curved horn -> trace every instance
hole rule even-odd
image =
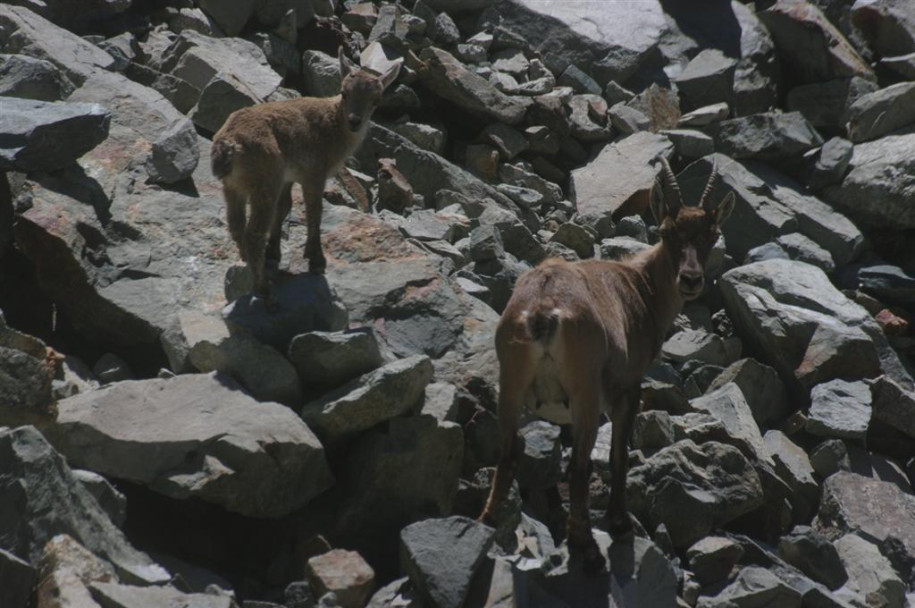
[[[675,216],[677,211],[682,205],[682,198],[676,177],[669,164],[666,158],[662,156],[660,159],[662,170],[659,177],[662,179],[664,203],[668,213]]]
[[[713,161],[712,169],[708,181],[699,201],[698,205],[704,209],[708,210],[712,210],[712,204],[710,198],[711,193],[713,192],[720,178],[717,165],[717,161]]]

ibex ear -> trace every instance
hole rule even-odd
[[[655,181],[655,182],[651,189],[650,194],[649,206],[653,217],[657,226],[660,226],[665,218],[666,212],[662,187],[659,181]]]
[[[340,65],[340,72],[341,80],[345,78],[348,74],[352,72],[355,68],[354,64],[345,56],[344,51],[342,45],[338,51],[338,57]]]
[[[400,62],[396,62],[385,72],[379,77],[379,79],[384,89],[386,89],[395,81],[399,74],[402,63]]]
[[[733,191],[731,191],[723,198],[714,212],[715,223],[720,226],[726,221],[733,211],[735,204],[735,195]]]

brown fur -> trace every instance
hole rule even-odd
[[[255,293],[267,296],[269,290],[264,262],[279,265],[281,226],[291,207],[291,188],[293,183],[300,183],[306,208],[308,235],[305,250],[311,272],[323,273],[326,265],[320,242],[320,228],[323,193],[326,179],[338,171],[363,140],[369,128],[371,114],[381,98],[382,92],[397,76],[397,67],[378,77],[364,70],[355,71],[341,53],[340,58],[342,79],[341,94],[328,98],[307,97],[261,104],[234,112],[214,137],[211,160],[214,175],[222,180],[230,233],[254,278]]]
[[[516,434],[523,405],[566,399],[568,419],[572,426],[572,458],[569,471],[571,508],[568,525],[569,545],[575,554],[581,552],[589,569],[603,562],[591,534],[588,506],[590,459],[602,411],[609,411],[613,425],[611,456],[611,500],[607,515],[608,528],[615,536],[632,532],[625,501],[625,486],[628,464],[628,440],[639,403],[641,377],[659,351],[666,334],[684,301],[698,296],[702,288],[703,264],[718,235],[718,225],[727,217],[733,204],[732,192],[717,209],[685,207],[669,199],[662,202],[660,184],[652,190],[652,207],[660,209],[662,242],[623,262],[592,260],[573,263],[550,259],[520,278],[500,320],[494,339],[500,364],[499,416],[502,454],[482,519],[492,521],[508,492],[514,472],[518,449]]]

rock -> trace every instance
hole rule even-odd
[[[291,342],[289,348],[289,359],[295,367],[303,383],[307,386],[314,386],[330,389],[338,387],[381,366],[383,361],[375,334],[370,328],[359,328],[340,332],[310,332],[296,336]]]
[[[546,257],[543,247],[530,231],[518,218],[507,211],[498,207],[490,205],[477,217],[479,225],[492,225],[497,229],[505,249],[509,253],[532,265],[539,263]]]
[[[94,582],[116,582],[118,579],[113,567],[96,556],[67,534],[61,534],[54,537],[44,546],[38,566],[40,578],[36,591],[37,605],[45,608],[75,606],[94,608],[99,605],[92,599],[88,586]]]
[[[6,550],[0,549],[0,599],[6,607],[27,606],[37,578],[37,572],[29,563],[22,560]]]
[[[393,581],[375,592],[366,606],[366,608],[393,608],[396,606],[406,608],[420,608],[416,594],[408,577],[404,576]]]
[[[63,168],[102,142],[108,135],[110,113],[100,105],[63,102],[47,102],[4,97],[0,101],[0,136],[4,140],[0,152],[0,169],[28,172],[49,172]]]
[[[128,380],[133,380],[135,376],[128,363],[118,356],[112,353],[104,353],[96,362],[92,369],[92,373],[97,377],[102,384],[108,384]]]
[[[873,140],[900,128],[915,123],[915,83],[905,82],[895,84],[860,97],[849,106],[847,114],[847,127],[849,139],[856,143]]]
[[[778,99],[777,83],[780,75],[780,64],[771,36],[755,12],[741,3],[730,3],[740,25],[740,54],[734,76],[734,89],[736,116],[743,116],[768,111],[777,105]]]
[[[457,419],[460,403],[457,389],[453,384],[441,382],[433,382],[426,386],[422,409],[421,408],[420,415],[429,415],[443,422],[448,421],[453,422]]]
[[[506,161],[510,161],[528,149],[528,142],[522,133],[515,129],[506,125],[499,123],[494,123],[486,126],[481,136],[487,141],[499,149],[501,157]]]
[[[683,109],[688,111],[716,103],[725,102],[732,106],[734,97],[734,75],[737,64],[736,60],[725,56],[719,49],[707,49],[694,56],[675,80],[679,92],[683,99]]]
[[[594,250],[595,234],[586,227],[574,222],[566,222],[560,226],[549,241],[562,244],[573,250],[578,257],[583,259],[593,257]]]
[[[855,2],[851,9],[851,22],[862,35],[873,52],[881,56],[900,55],[915,52],[915,13],[907,2],[897,0],[880,0],[873,2]]]
[[[504,248],[500,233],[493,225],[482,224],[472,230],[470,236],[470,256],[473,261],[478,262],[484,262],[501,258],[504,254]]]
[[[274,283],[271,294],[275,302],[275,310],[267,311],[263,299],[250,295],[240,296],[225,307],[222,314],[230,333],[245,333],[281,352],[287,352],[290,343],[295,336],[313,331],[340,331],[348,326],[347,312],[334,290],[323,276],[308,274],[299,274],[292,276],[282,277]],[[238,297],[227,288],[227,299]]]
[[[376,574],[357,552],[335,549],[323,554],[310,558],[307,565],[309,579],[317,595],[321,596],[330,592],[334,593],[341,608],[363,608],[374,587]]]
[[[604,239],[600,245],[601,259],[621,260],[631,256],[650,247],[649,245],[633,238],[624,236],[610,239]]]
[[[415,355],[408,358],[395,361],[357,378],[305,405],[301,410],[302,417],[325,443],[333,443],[395,417],[418,409],[425,389],[432,376],[433,367],[429,358],[422,355]]]
[[[839,588],[848,580],[848,575],[835,546],[826,538],[808,526],[797,526],[791,532],[780,539],[778,547],[778,555],[787,562],[801,571],[812,579],[825,585],[832,590]]]
[[[718,123],[715,135],[716,150],[735,159],[749,158],[768,161],[785,162],[790,158],[798,159],[808,150],[822,145],[823,140],[800,113],[795,112],[787,113],[766,113],[728,120]]]
[[[257,4],[254,0],[247,0],[229,5],[213,0],[202,0],[200,4],[201,8],[213,19],[226,36],[237,36],[255,12]]]
[[[658,452],[641,465],[634,467],[628,475],[627,496],[632,513],[650,529],[661,523],[665,524],[676,547],[683,548],[691,545],[709,533],[715,526],[722,525],[762,505],[763,495],[758,474],[736,448],[715,442],[709,442],[698,446],[690,440],[683,440]]]
[[[650,119],[644,114],[638,110],[629,106],[622,102],[613,105],[608,111],[608,116],[614,129],[619,132],[625,135],[629,135],[641,131],[645,131],[649,129],[650,125]]]
[[[570,64],[560,75],[557,80],[558,86],[566,86],[571,88],[578,93],[588,93],[594,95],[600,95],[602,91],[601,85],[594,79],[573,64]]]
[[[878,65],[887,69],[906,80],[910,80],[915,77],[915,53],[909,53],[909,54],[891,57],[884,57],[879,60]]]
[[[681,156],[689,159],[700,158],[710,154],[714,153],[714,139],[710,136],[705,134],[700,131],[691,129],[673,129],[661,131],[661,134],[665,136],[672,142],[677,153]]]
[[[855,533],[884,545],[894,539],[901,544],[901,550],[910,559],[915,558],[915,530],[911,525],[911,515],[915,506],[915,497],[903,491],[895,483],[866,478],[854,473],[839,471],[825,480],[819,511],[812,526],[834,541],[845,534]]]
[[[849,170],[841,184],[827,187],[822,193],[825,200],[860,225],[866,227],[902,230],[915,227],[915,211],[909,202],[912,190],[915,186],[915,132],[895,135],[889,135],[871,142],[861,143],[855,146]]]
[[[786,103],[789,110],[800,112],[814,127],[831,130],[844,130],[847,120],[846,116],[850,106],[863,96],[878,90],[877,83],[860,77],[852,77],[822,82],[816,82],[795,87],[788,92]]]
[[[145,606],[155,606],[180,605],[189,608],[231,608],[236,605],[232,597],[225,595],[220,595],[197,593],[186,594],[172,587],[142,587],[104,582],[94,582],[90,586],[93,597],[103,606],[113,608],[141,608]]]
[[[774,259],[736,268],[724,274],[719,281],[725,305],[738,333],[745,342],[763,354],[763,360],[775,368],[793,397],[803,402],[809,390],[823,381],[838,377],[853,379],[878,376],[881,369],[892,375],[907,376],[900,368],[895,353],[887,349],[882,332],[867,312],[835,289],[821,270],[800,262]],[[777,336],[767,329],[776,318],[782,329]]]
[[[36,59],[27,55],[11,54],[2,54],[0,58],[0,95],[4,96],[53,102],[65,99],[73,91],[74,86],[53,63],[40,59]]]
[[[88,76],[98,70],[112,69],[115,62],[114,58],[99,47],[88,42],[76,35],[55,25],[27,8],[5,4],[0,9],[0,45],[7,54],[21,53],[37,59],[46,60],[58,67],[72,83],[78,86],[84,83]]]
[[[592,161],[572,172],[570,179],[570,197],[576,205],[579,214],[596,221],[595,228],[604,236],[601,224],[618,218],[647,211],[650,190],[655,182],[656,170],[652,165],[662,156],[666,158],[673,152],[673,146],[666,137],[656,134],[644,132],[637,133],[618,142],[606,145]]]
[[[721,102],[697,109],[682,115],[678,121],[677,126],[680,128],[699,128],[708,126],[719,122],[728,118],[730,114],[729,106],[725,103]]]
[[[814,469],[805,451],[780,431],[772,429],[766,432],[764,438],[765,447],[775,464],[775,470],[777,475],[790,486],[792,493],[789,499],[792,505],[792,512],[794,521],[808,521],[813,514],[819,499],[819,486],[814,476]]]
[[[908,391],[886,376],[881,376],[870,385],[872,418],[881,421],[898,430],[910,437],[915,438],[915,393]]]
[[[844,177],[853,156],[853,145],[848,141],[837,136],[826,141],[816,156],[815,162],[808,179],[808,185],[813,190],[819,190],[827,186],[840,183]]]
[[[73,469],[72,473],[93,496],[111,520],[117,527],[122,528],[126,520],[127,498],[101,475],[88,470]]]
[[[81,394],[59,402],[59,416],[52,432],[56,445],[75,465],[120,479],[130,480],[177,499],[195,497],[221,505],[231,511],[255,517],[279,517],[299,508],[333,484],[321,444],[307,426],[287,408],[274,403],[260,403],[247,396],[230,378],[216,374],[182,375],[168,380],[157,379],[118,383],[91,393]]]
[[[862,290],[879,298],[883,301],[905,305],[915,303],[915,277],[896,265],[878,264],[863,266],[856,274]]]
[[[818,436],[864,440],[871,418],[871,393],[868,384],[862,381],[850,382],[838,379],[813,386],[811,392],[811,404],[805,428],[810,433]]]
[[[713,597],[700,596],[697,608],[711,608],[729,606],[744,607],[772,605],[787,608],[801,608],[801,594],[766,569],[754,566],[748,566],[741,569],[735,580]]]
[[[339,93],[341,84],[341,77],[338,59],[317,50],[306,50],[302,56],[304,88],[304,94],[319,97],[330,97]]]
[[[257,104],[266,100],[257,95],[246,83],[233,74],[220,72],[213,76],[204,87],[196,104],[189,114],[195,125],[212,133],[216,133],[222,126],[231,114],[237,110]]]
[[[419,148],[439,155],[443,154],[445,145],[446,135],[444,130],[431,125],[412,122],[404,122],[390,125],[390,129],[397,134],[405,138]]]
[[[401,533],[401,566],[419,591],[424,603],[428,602],[430,608],[461,608],[466,600],[475,576],[482,566],[494,539],[494,529],[464,517],[457,516],[444,519],[419,521],[406,527]]]
[[[782,59],[789,61],[793,67],[793,77],[802,83],[821,82],[843,77],[860,76],[869,80],[875,80],[873,72],[840,32],[833,26],[816,6],[806,1],[780,0],[773,6],[757,14],[768,30]]]
[[[689,567],[698,581],[704,585],[709,585],[723,580],[728,577],[731,571],[745,551],[741,545],[726,537],[709,536],[698,541],[687,549],[686,556]]]
[[[393,418],[385,428],[374,429],[363,435],[348,455],[340,479],[346,498],[339,511],[335,532],[373,563],[375,558],[396,559],[389,551],[403,526],[430,515],[439,516],[450,513],[458,485],[458,477],[463,457],[463,434],[459,425],[449,422],[441,422],[430,416]]]
[[[869,602],[878,602],[888,608],[903,608],[907,603],[905,596],[906,586],[893,569],[891,564],[871,542],[854,534],[848,534],[834,541],[835,548],[848,573],[848,588],[867,598]]]
[[[832,273],[835,269],[835,264],[830,253],[818,245],[816,242],[800,233],[791,233],[779,236],[776,242],[788,255],[789,259],[801,261],[817,267],[827,273]]]
[[[178,122],[164,133],[160,138],[153,143],[151,154],[146,168],[152,182],[170,184],[186,179],[192,175],[199,160],[199,146],[193,124],[190,120],[183,120]]]
[[[753,417],[752,413],[742,392],[736,384],[728,383],[713,391],[691,401],[691,406],[697,411],[709,414],[721,421],[729,435],[749,447],[752,452],[748,454],[742,445],[737,443],[736,447],[741,448],[747,457],[755,457],[755,460],[771,464],[773,462],[759,429]]]
[[[666,359],[679,363],[694,360],[723,367],[732,363],[740,356],[740,341],[733,338],[725,339],[718,335],[701,329],[690,329],[676,333],[663,344],[661,350],[662,354]]]
[[[810,462],[817,474],[824,479],[836,472],[840,470],[850,470],[850,464],[845,445],[843,441],[838,439],[829,439],[816,446],[810,453]]]
[[[187,340],[188,348],[187,362],[197,372],[208,373],[216,371],[230,376],[245,388],[248,393],[259,401],[275,401],[293,407],[300,405],[302,397],[299,377],[291,363],[275,349],[243,333],[231,335],[222,319],[214,315],[209,316],[194,312],[179,313],[182,336]]]
[[[39,359],[20,350],[0,346],[0,420],[0,424],[12,424],[35,423],[51,415],[54,400],[52,394],[52,378],[47,365],[43,358]]]
[[[649,410],[636,415],[632,431],[631,443],[633,447],[647,452],[657,450],[673,444],[675,440],[675,432],[668,412],[661,410]]]
[[[57,534],[68,534],[114,566],[122,579],[151,584],[163,584],[171,578],[167,572],[129,544],[122,532],[114,526],[92,496],[72,474],[66,462],[34,427],[20,427],[16,429],[0,428],[0,463],[4,463],[0,472],[0,509],[11,515],[0,522],[0,534],[9,550],[33,563],[37,563],[46,543]],[[37,521],[40,516],[41,526],[21,526],[22,522]]]
[[[518,462],[516,476],[519,487],[523,490],[547,490],[556,486],[562,476],[560,432],[559,427],[546,421],[539,420],[527,424],[521,428],[519,432],[522,439],[523,450]]]
[[[773,368],[763,364],[752,358],[746,358],[733,363],[718,375],[711,383],[706,392],[711,392],[729,383],[734,383],[739,387],[747,402],[755,420],[762,426],[767,426],[783,419],[788,411],[788,398],[784,385]]]
[[[528,103],[501,93],[489,82],[465,68],[448,52],[431,46],[420,53],[420,59],[427,63],[421,74],[423,84],[432,91],[471,114],[512,125],[519,123],[523,119],[528,107]]]

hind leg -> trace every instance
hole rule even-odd
[[[266,265],[272,270],[278,269],[281,259],[281,246],[282,226],[291,209],[292,202],[291,195],[292,184],[290,183],[284,186],[277,201],[276,210],[271,228],[266,251]]]
[[[628,445],[634,421],[639,406],[640,388],[636,387],[622,392],[611,406],[612,438],[610,461],[611,477],[611,488],[610,501],[606,516],[608,530],[614,538],[626,538],[632,534],[633,526],[626,504],[626,484],[628,472]]]
[[[248,264],[253,276],[255,296],[269,297],[269,283],[265,265],[267,241],[276,215],[278,199],[281,193],[282,184],[271,187],[269,183],[261,186],[252,196],[251,212],[247,222],[244,237],[244,244]]]
[[[325,182],[323,176],[314,175],[301,183],[302,191],[306,209],[307,238],[305,247],[304,256],[309,260],[309,271],[316,274],[324,274],[326,267],[326,260],[323,253],[320,236],[323,201],[323,194]]]
[[[224,184],[223,190],[226,203],[227,222],[230,234],[238,249],[241,260],[247,262],[244,237],[246,226],[246,205],[247,197],[242,191]]]
[[[570,396],[570,403],[572,419],[572,453],[568,471],[570,507],[568,522],[568,540],[571,557],[580,558],[586,572],[591,573],[599,572],[605,563],[592,533],[589,509],[589,492],[591,467],[591,455],[596,439],[600,413],[599,404],[600,394],[598,381],[589,381],[578,387]]]

